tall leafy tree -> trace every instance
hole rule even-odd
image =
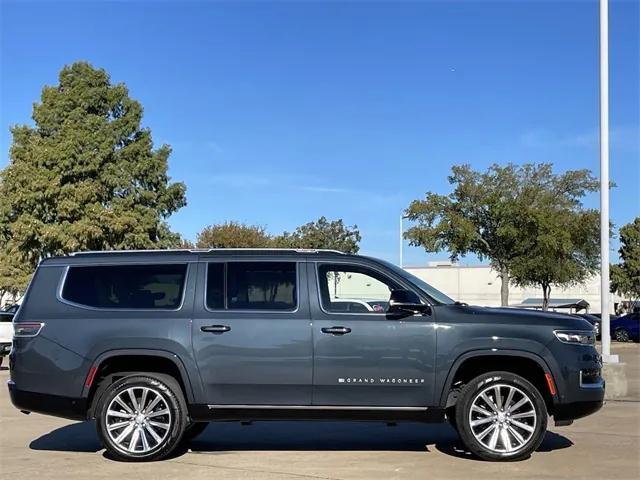
[[[199,248],[265,248],[270,247],[272,241],[271,237],[266,231],[264,227],[245,224],[233,221],[229,221],[222,224],[207,226],[198,234],[195,245]]]
[[[523,230],[523,222],[531,218],[545,197],[548,201],[556,200],[561,210],[579,208],[581,199],[587,192],[596,190],[598,184],[587,170],[572,171],[554,175],[551,164],[530,164],[520,165],[509,164],[504,166],[493,165],[485,172],[474,171],[469,165],[454,166],[448,182],[454,187],[451,193],[444,195],[428,192],[425,199],[412,202],[406,212],[407,216],[416,223],[404,234],[411,244],[421,246],[430,252],[447,251],[454,262],[466,254],[475,254],[482,260],[487,259],[501,277],[501,305],[508,305],[509,285],[511,281],[511,271],[516,261],[530,254],[531,245],[525,241],[537,233]],[[527,228],[532,229],[531,223],[527,223]]]
[[[345,225],[342,219],[331,221],[323,216],[316,221],[305,224],[299,227],[292,233],[286,232],[279,236],[273,239],[273,244],[281,247],[298,248],[331,249],[347,253],[357,253],[359,250],[359,244],[361,237],[357,225],[349,226]]]
[[[40,101],[33,106],[33,126],[19,125],[12,128],[13,143],[10,149],[10,163],[0,174],[0,243],[6,255],[22,258],[26,270],[32,269],[41,258],[81,250],[95,250],[133,248],[158,248],[179,244],[179,237],[171,232],[165,221],[171,214],[186,204],[184,183],[171,183],[167,174],[168,160],[171,150],[166,144],[154,150],[150,129],[140,127],[143,111],[141,104],[130,97],[124,83],[112,84],[106,70],[95,68],[84,61],[62,68],[57,85],[43,87]]]
[[[634,221],[620,228],[620,245],[619,252],[621,263],[617,264],[611,266],[611,291],[618,294],[623,297],[636,302],[640,299],[640,217],[636,217]]]
[[[543,298],[543,310],[547,310],[551,293],[552,286],[564,287],[584,282],[590,276],[597,272],[599,261],[599,212],[595,210],[572,209],[559,206],[555,197],[551,196],[541,200],[535,207],[527,210],[527,216],[518,224],[522,234],[522,245],[526,247],[526,253],[517,257],[511,264],[510,268],[513,282],[521,286],[536,286],[542,288]]]

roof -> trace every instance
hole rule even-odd
[[[323,253],[342,254],[346,254],[337,250],[323,249],[299,249],[277,248],[207,248],[197,249],[158,249],[136,250],[116,250],[94,251],[82,251],[71,253],[70,256],[89,255],[133,254],[191,253],[200,254],[206,253],[223,254],[231,254],[235,255],[240,254],[284,253],[295,254],[306,254]]]
[[[577,298],[562,298],[558,299],[549,299],[548,308],[572,308],[585,309],[590,306],[589,302],[583,299]],[[543,298],[528,298],[519,303],[510,307],[533,308],[542,308],[543,304]]]
[[[49,265],[59,265],[74,264],[98,261],[123,261],[157,259],[161,257],[163,261],[196,261],[202,257],[209,258],[217,256],[227,256],[231,257],[246,256],[289,256],[294,257],[310,255],[335,256],[352,256],[336,250],[314,249],[288,249],[264,248],[260,249],[244,248],[213,248],[211,249],[166,249],[144,250],[115,250],[74,252],[68,256],[50,257],[43,260],[42,264]]]

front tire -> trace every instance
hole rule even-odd
[[[186,404],[180,386],[174,378],[168,375],[150,373],[129,376],[119,380],[110,385],[102,396],[96,419],[96,426],[99,437],[109,454],[116,459],[127,461],[150,461],[164,459],[178,446],[184,434],[188,419]]]
[[[538,448],[544,437],[547,426],[547,415],[546,404],[539,391],[527,380],[515,374],[497,371],[485,374],[477,377],[466,385],[462,391],[456,406],[456,417],[457,429],[462,441],[471,452],[481,459],[492,461],[511,461],[526,458]]]
[[[615,337],[616,341],[625,343],[629,341],[630,338],[627,330],[623,328],[620,328],[615,331]]]

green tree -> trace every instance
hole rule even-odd
[[[233,221],[229,221],[222,224],[207,226],[197,235],[196,243],[196,247],[201,248],[266,248],[271,246],[272,239],[266,231],[264,227],[245,224]]]
[[[511,264],[510,269],[513,282],[521,286],[538,286],[542,288],[543,296],[543,310],[547,310],[552,286],[560,286],[565,287],[583,282],[597,271],[599,263],[599,212],[595,210],[584,210],[580,208],[563,208],[554,196],[541,195],[540,203],[527,210],[527,216],[518,224],[522,234],[521,244],[526,246],[526,253],[517,257]]]
[[[451,193],[444,195],[428,192],[424,200],[414,200],[406,211],[408,218],[417,223],[404,234],[412,245],[421,246],[430,252],[447,251],[454,262],[467,254],[476,254],[481,261],[487,259],[501,277],[501,305],[507,306],[512,267],[515,261],[528,255],[530,246],[525,240],[536,232],[523,231],[523,226],[534,212],[542,198],[556,201],[565,208],[577,208],[586,192],[595,190],[598,184],[587,170],[570,171],[558,176],[552,172],[552,164],[526,164],[521,166],[510,164],[505,166],[493,165],[485,172],[474,171],[469,165],[454,166],[448,179],[453,188]]]
[[[186,204],[184,183],[171,183],[167,173],[167,164],[171,149],[166,144],[154,150],[150,131],[140,126],[143,111],[141,104],[130,98],[125,84],[112,84],[106,71],[92,67],[89,63],[80,62],[64,67],[60,73],[58,85],[43,87],[40,103],[33,104],[33,126],[21,125],[12,128],[13,143],[10,149],[10,163],[0,174],[0,243],[8,256],[17,255],[23,259],[27,270],[32,270],[40,259],[53,255],[67,254],[72,251],[135,248],[162,248],[179,244],[179,236],[170,231],[166,221],[171,214]]]
[[[330,222],[326,217],[322,216],[316,222],[310,222],[299,227],[293,233],[285,232],[281,235],[274,238],[272,244],[279,247],[292,248],[327,249],[332,249],[347,253],[357,253],[359,250],[359,244],[361,237],[357,225],[350,226],[346,226],[341,218]]]
[[[622,263],[611,265],[611,291],[632,301],[638,301],[640,298],[640,217],[636,217],[634,221],[620,228],[620,239],[621,245],[618,252]]]

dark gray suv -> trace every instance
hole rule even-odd
[[[39,266],[14,321],[15,335],[10,358],[10,395],[17,409],[82,420],[95,418],[99,436],[112,456],[130,461],[155,460],[167,456],[181,442],[200,434],[211,420],[324,419],[451,422],[470,451],[486,460],[512,460],[528,456],[542,441],[550,414],[558,426],[597,411],[603,403],[604,387],[591,324],[580,318],[521,310],[473,307],[457,303],[416,277],[387,262],[366,257],[319,250],[224,250],[90,252],[43,260]]]

